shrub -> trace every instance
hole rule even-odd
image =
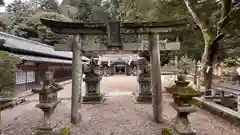
[[[3,51],[0,51],[0,93],[2,97],[10,97],[14,96],[14,86],[16,79],[16,72],[17,68],[16,66],[20,61],[21,60],[16,57],[12,56],[7,52]]]
[[[166,128],[163,128],[162,131],[162,135],[173,135],[173,134],[170,129]]]
[[[65,126],[59,134],[60,135],[69,135],[71,131],[71,126]]]

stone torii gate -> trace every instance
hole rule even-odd
[[[96,51],[100,52],[104,51],[123,50],[129,51],[146,50],[150,52],[151,74],[152,98],[153,113],[153,117],[154,121],[158,123],[163,121],[162,98],[162,87],[161,83],[160,62],[160,46],[165,46],[165,42],[159,45],[158,40],[159,36],[168,34],[180,35],[179,30],[186,25],[186,21],[166,22],[140,22],[134,23],[130,22],[110,21],[105,23],[103,22],[77,22],[79,23],[71,22],[64,22],[46,19],[41,18],[41,21],[44,25],[50,28],[54,32],[60,34],[76,35],[76,42],[69,51],[73,51],[73,71],[72,94],[71,117],[71,122],[75,124],[79,123],[81,116],[80,114],[81,102],[82,62],[81,62],[80,58],[82,51]],[[137,44],[130,47],[121,43],[120,33],[126,35],[132,34],[143,35],[148,35],[148,44],[143,44],[141,45]],[[108,35],[108,45],[99,44],[92,46],[83,43],[83,38],[86,35]]]

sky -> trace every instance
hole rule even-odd
[[[6,6],[14,1],[15,0],[4,0],[5,4],[5,6]],[[5,12],[5,7],[0,7],[0,12]],[[62,0],[57,0],[60,2],[62,2]],[[20,0],[23,1],[29,1],[27,0]]]

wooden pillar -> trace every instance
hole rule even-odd
[[[153,118],[156,123],[164,122],[163,121],[163,114],[162,97],[162,87],[161,83],[160,62],[160,48],[158,42],[157,44],[158,38],[158,34],[154,33],[149,33],[149,49],[150,55],[151,69],[151,73],[152,91],[152,100],[153,114]]]
[[[179,69],[179,57],[177,56],[175,56],[175,67]]]
[[[200,87],[201,86],[200,82],[201,84],[200,80],[200,76],[199,75],[197,76],[196,89],[200,91]]]
[[[27,79],[28,81],[28,75],[27,77],[28,70],[26,70],[25,75],[26,76],[25,81],[26,81],[25,86],[25,91],[28,90],[28,84]]]
[[[116,75],[116,65],[114,63],[113,68],[113,75]]]
[[[237,98],[237,110],[240,114],[240,95],[238,95]]]
[[[40,72],[40,64],[38,63],[36,63],[35,77],[35,84],[39,85],[41,81]]]
[[[78,124],[81,118],[80,110],[81,106],[81,96],[82,78],[82,66],[81,53],[82,37],[81,35],[77,35],[76,39],[76,43],[72,46],[73,55],[73,59],[72,79],[72,90],[71,107],[71,122],[74,124]]]
[[[198,73],[198,69],[197,60],[195,60],[194,63],[194,85],[197,85],[197,81]]]

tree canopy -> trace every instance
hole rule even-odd
[[[106,21],[110,19],[114,19],[126,21],[174,21],[180,19],[188,20],[191,25],[192,32],[186,33],[182,36],[180,38],[182,44],[181,49],[178,54],[180,56],[187,56],[195,60],[201,59],[204,53],[209,52],[208,57],[216,51],[210,51],[206,42],[212,43],[219,33],[223,33],[224,37],[218,44],[214,59],[214,63],[220,63],[230,58],[235,60],[238,50],[240,38],[239,37],[240,33],[239,28],[239,2],[235,0],[229,4],[227,0],[221,0],[217,1],[213,0],[198,0],[194,1],[186,0],[150,0],[147,2],[144,0],[80,0],[63,0],[61,4],[54,0],[31,0],[27,2],[23,2],[20,0],[14,0],[7,8],[12,23],[5,26],[4,30],[9,33],[27,38],[31,38],[52,45],[64,36],[54,34],[39,22],[40,17],[55,19],[63,21],[76,21],[76,22],[97,20],[102,21]],[[131,37],[124,39],[130,42],[135,40]],[[208,62],[204,65],[209,65]]]

